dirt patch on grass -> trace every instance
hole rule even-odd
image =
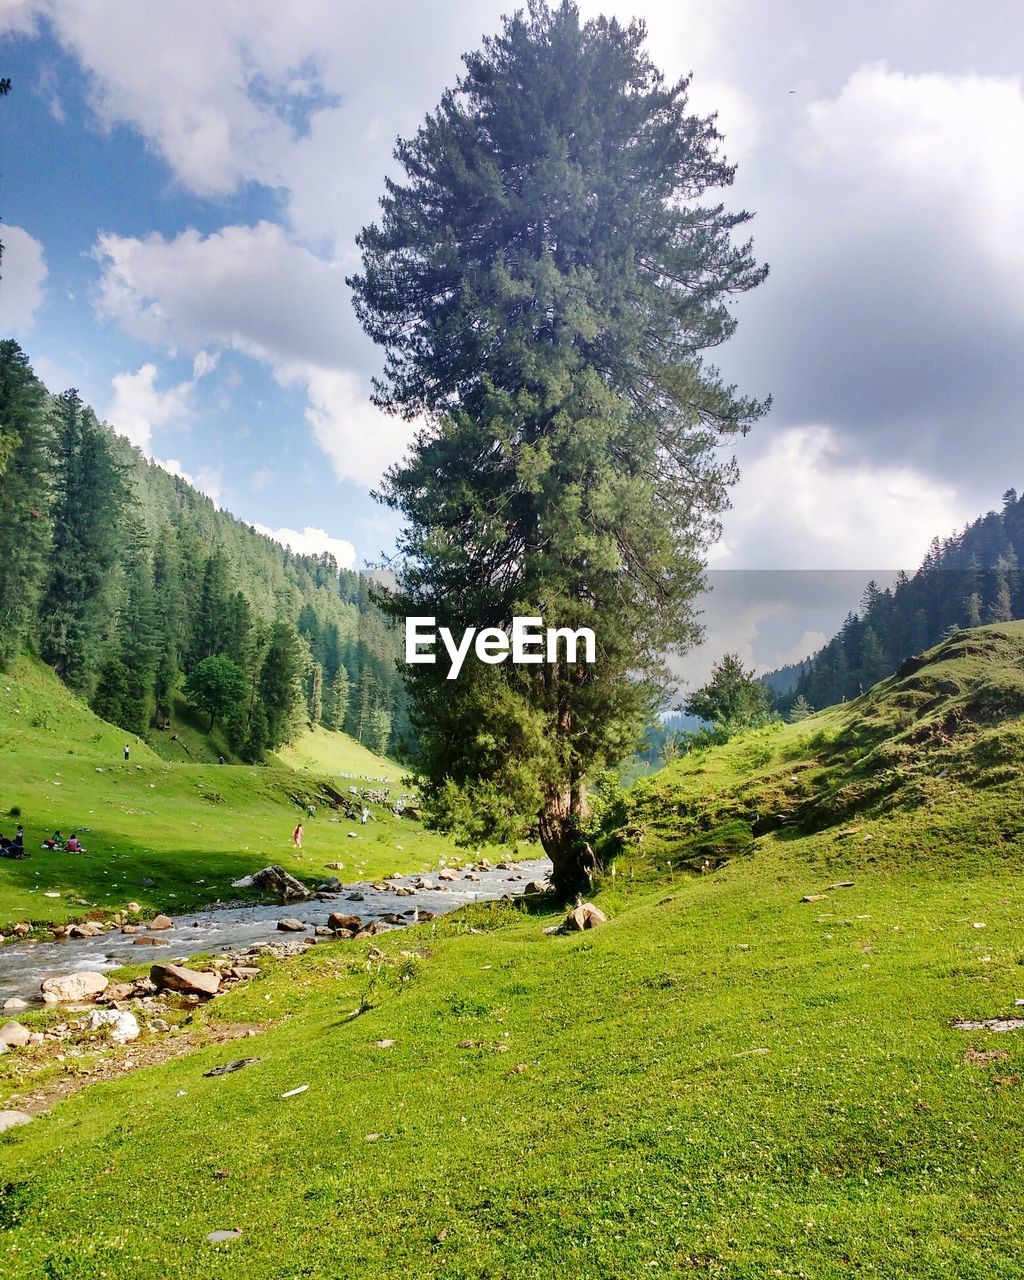
[[[24,1075],[8,1083],[14,1087],[3,1105],[37,1115],[92,1084],[119,1079],[133,1071],[156,1065],[210,1046],[253,1036],[264,1029],[264,1024],[251,1022],[235,1023],[212,1022],[181,1026],[173,1032],[158,1033],[123,1047],[108,1044],[98,1048],[95,1057],[70,1058],[67,1045],[55,1042],[51,1051],[25,1054]]]

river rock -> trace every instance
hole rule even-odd
[[[16,1021],[9,1021],[0,1028],[0,1042],[8,1047],[22,1047],[30,1042],[31,1034],[28,1029]]]
[[[306,900],[312,896],[311,892],[302,882],[278,865],[272,864],[253,874],[232,883],[232,887],[239,888],[255,887],[265,893],[273,895],[284,901]]]
[[[333,876],[327,878],[317,886],[319,892],[331,892],[339,890],[343,887],[341,880],[337,877]]]
[[[174,923],[172,919],[163,914],[158,914],[151,922],[148,927],[150,931],[162,931],[174,928]]]
[[[4,1110],[0,1112],[0,1133],[3,1133],[15,1127],[26,1124],[31,1122],[32,1118],[29,1114],[20,1111],[12,1110]]]
[[[305,923],[295,918],[286,917],[282,918],[277,921],[277,928],[279,931],[292,932],[306,932],[307,926]]]
[[[134,937],[133,946],[166,946],[169,944],[161,939],[147,935]]]
[[[547,886],[537,881],[532,881],[527,883],[523,891],[524,896],[533,895],[539,895],[546,894],[548,890]]]
[[[122,1001],[130,998],[133,994],[133,984],[125,982],[120,983],[110,983],[102,995],[105,1002],[113,1002]]]
[[[101,935],[104,931],[103,927],[99,924],[94,922],[83,922],[71,926],[68,930],[68,937],[75,939],[85,939],[95,937]]]
[[[18,1012],[30,1008],[28,1002],[16,997],[11,997],[3,1003],[3,1012]]]
[[[109,981],[103,974],[93,971],[79,971],[67,975],[45,979],[41,984],[42,999],[45,1004],[69,1003],[93,999],[105,991]]]
[[[591,903],[584,903],[570,911],[565,920],[563,926],[566,931],[580,931],[596,927],[607,922],[607,916],[598,908]]]
[[[112,1010],[96,1010],[91,1014],[89,1026],[90,1030],[96,1031],[106,1027],[110,1028],[109,1038],[113,1043],[124,1044],[138,1039],[141,1030],[136,1018],[132,1012]]]
[[[151,967],[150,978],[156,988],[182,992],[187,994],[214,995],[219,990],[220,980],[218,975],[211,972],[197,971],[173,964],[156,964]]]
[[[328,918],[328,927],[334,930],[349,929],[357,931],[362,928],[362,922],[360,916],[347,914],[336,912],[332,912]]]

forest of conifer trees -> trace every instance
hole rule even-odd
[[[765,681],[776,688],[789,686],[789,692],[775,698],[777,708],[786,713],[800,697],[815,710],[854,697],[894,672],[904,659],[939,642],[948,633],[963,628],[1007,621],[1024,616],[1024,578],[1019,567],[1024,556],[1024,505],[1013,488],[1003,494],[1001,510],[989,512],[946,540],[934,538],[920,568],[912,575],[900,572],[892,586],[882,589],[874,580],[867,585],[858,613],[850,612],[839,632],[816,655],[786,672],[772,673]]]
[[[5,340],[0,352],[0,668],[25,651],[41,658],[101,716],[138,735],[170,726],[182,699],[220,726],[229,749],[242,759],[256,762],[308,725],[345,730],[377,753],[399,752],[409,733],[404,691],[396,666],[396,638],[370,598],[370,583],[358,573],[340,569],[332,555],[298,555],[229,515],[181,479],[159,468],[102,423],[73,389],[54,396],[41,384],[16,341]]]

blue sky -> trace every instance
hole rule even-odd
[[[368,492],[404,448],[410,430],[371,407],[368,388],[382,358],[357,328],[343,276],[357,265],[354,235],[374,214],[396,135],[411,133],[458,71],[460,54],[497,26],[507,5],[493,0],[312,0],[141,4],[133,0],[0,0],[0,73],[14,79],[14,94],[0,104],[0,206],[6,250],[0,287],[0,331],[18,337],[52,390],[75,384],[103,417],[167,467],[181,471],[228,509],[306,550],[329,545],[346,564],[372,562],[392,543],[394,523]],[[693,108],[714,111],[740,173],[727,202],[753,209],[755,247],[772,268],[767,285],[739,302],[740,332],[721,354],[723,370],[751,395],[774,395],[773,411],[737,449],[743,475],[712,562],[715,568],[866,570],[916,565],[929,540],[995,505],[1007,486],[1023,487],[1024,317],[1024,90],[1016,55],[1024,44],[1024,12],[1011,0],[992,0],[983,24],[953,0],[897,0],[842,7],[801,0],[764,5],[752,0],[583,0],[582,10],[646,19],[653,58],[671,75],[693,70]]]

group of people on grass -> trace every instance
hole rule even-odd
[[[41,848],[51,851],[60,851],[84,855],[86,851],[78,837],[77,832],[73,832],[65,839],[60,829],[56,829],[51,836],[41,842]],[[10,839],[0,833],[0,858],[21,859],[31,856],[24,848],[24,826],[19,822],[14,838]]]

